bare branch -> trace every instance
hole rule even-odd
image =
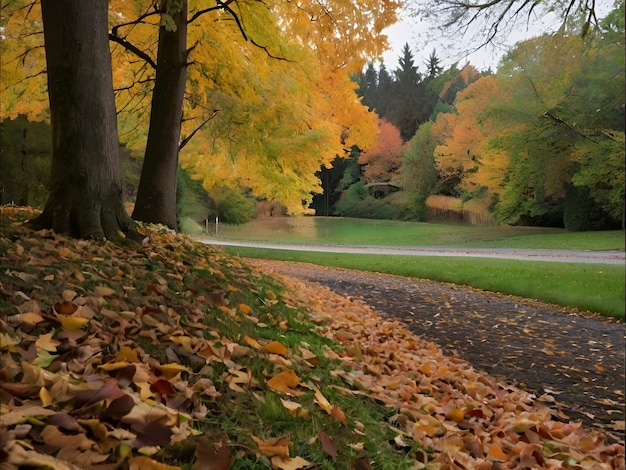
[[[127,50],[133,53],[144,60],[156,70],[156,64],[154,60],[148,54],[137,47],[125,39],[114,35],[113,33],[109,33],[109,40],[118,44],[119,44]]]
[[[219,110],[215,109],[217,110],[213,110],[212,114],[197,127],[186,137],[180,142],[178,150],[179,150],[179,153],[187,143],[193,138],[196,133],[210,121],[217,116]]]

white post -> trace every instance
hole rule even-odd
[[[217,237],[218,233],[218,223],[219,221],[218,216],[216,216],[215,221],[215,234]]]
[[[208,216],[205,220],[205,232],[208,236],[209,233],[208,228],[209,225]]]

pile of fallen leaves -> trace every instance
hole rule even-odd
[[[607,443],[603,434],[585,431],[579,423],[562,422],[550,407],[552,396],[535,397],[476,371],[466,362],[442,355],[437,347],[407,332],[400,323],[383,320],[362,303],[349,301],[317,286],[289,279],[279,280],[250,267],[241,260],[158,227],[144,227],[146,237],[141,245],[125,249],[106,242],[71,240],[48,231],[31,232],[19,222],[33,214],[23,209],[2,208],[0,214],[0,433],[0,464],[1,468],[107,469],[350,468],[501,468],[624,468],[624,445]]]

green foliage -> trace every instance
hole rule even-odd
[[[402,191],[390,194],[383,198],[374,198],[361,180],[348,188],[336,206],[335,211],[335,215],[346,217],[397,220],[405,220],[411,218],[411,211],[406,196]]]
[[[0,166],[2,170],[0,174],[0,204],[6,204],[15,203],[19,205],[37,208],[42,208],[46,200],[48,189],[48,181],[50,173],[50,128],[48,124],[40,122],[29,122],[25,116],[19,116],[15,119],[6,119],[0,123]]]
[[[576,187],[572,184],[568,184],[566,188],[566,197],[564,205],[563,221],[566,229],[573,231],[593,231],[617,225],[617,223],[604,213],[599,205],[595,204],[589,189],[585,186]]]
[[[409,147],[405,151],[403,155],[403,163],[401,168],[403,187],[409,201],[411,215],[413,220],[423,221],[426,217],[426,200],[433,191],[436,185],[438,173],[434,156],[435,148],[437,144],[431,133],[432,122],[421,125],[414,137],[411,139]]]
[[[211,208],[211,202],[200,181],[194,180],[189,176],[188,172],[179,167],[177,174],[177,202],[176,207],[177,217],[177,221],[179,228],[183,233],[198,234],[203,231],[204,221],[209,215]]]
[[[215,205],[216,210],[219,217],[223,222],[231,224],[242,224],[254,218],[256,214],[256,200],[245,194],[240,190],[231,188],[226,186],[219,186],[211,190],[210,196]]]

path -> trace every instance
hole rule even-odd
[[[309,244],[290,244],[224,240],[204,237],[196,239],[202,243],[214,245],[252,247],[296,251],[306,251],[361,254],[385,254],[419,256],[441,256],[493,258],[540,261],[609,264],[624,265],[626,261],[626,254],[622,251],[599,251],[540,249],[476,248],[418,247],[399,247],[331,245]]]
[[[457,354],[475,367],[515,385],[523,387],[548,401],[553,401],[563,420],[580,419],[588,426],[603,428],[615,441],[624,441],[624,324],[601,317],[590,317],[531,300],[482,291],[465,287],[397,276],[324,267],[309,264],[263,260],[249,260],[253,264],[278,273],[319,283],[346,297],[363,300],[381,314],[401,319],[409,330],[437,344],[448,354]]]

